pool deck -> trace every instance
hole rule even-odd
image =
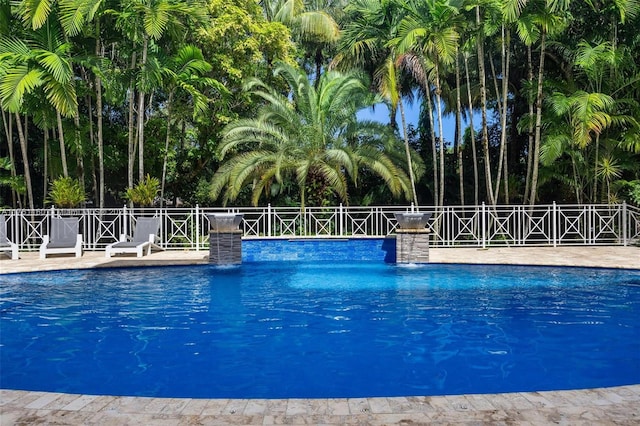
[[[0,390],[0,425],[54,424],[59,425],[195,425],[324,424],[329,425],[488,424],[544,425],[549,424],[583,425],[640,425],[640,384],[626,386],[581,390],[425,397],[260,400],[149,398],[100,396],[8,390]],[[528,248],[431,248],[430,262],[437,263],[557,265],[640,269],[640,247],[590,247]],[[63,256],[40,260],[37,253],[21,253],[21,260],[13,261],[0,254],[0,274],[6,273],[81,268],[207,263],[208,252],[156,252],[144,258],[127,257],[105,258],[103,252],[85,252],[81,259]]]

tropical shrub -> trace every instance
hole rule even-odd
[[[145,207],[152,206],[156,196],[160,190],[160,180],[147,174],[146,178],[138,183],[137,185],[132,188],[127,189],[124,197],[135,205]]]
[[[60,177],[52,182],[49,194],[49,202],[57,207],[66,208],[71,208],[79,206],[82,203],[86,201],[86,194],[79,181],[70,177]]]

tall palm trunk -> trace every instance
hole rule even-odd
[[[486,74],[484,60],[484,53],[483,38],[481,34],[477,44],[479,81],[480,85],[481,101],[482,127],[482,141],[484,158],[485,182],[489,204],[495,205],[492,184],[491,170],[488,139],[487,104]],[[481,28],[480,8],[477,5],[476,10],[476,22],[479,28]]]
[[[415,178],[413,170],[413,165],[410,151],[406,121],[404,108],[403,104],[402,99],[399,99],[398,105],[400,111],[403,130],[405,150],[405,153],[407,161],[410,180],[412,188],[412,193],[414,205],[418,206],[417,194],[415,187]]]
[[[88,131],[90,141],[89,146],[94,147],[97,146],[96,140],[96,136],[94,131],[93,114],[93,104],[91,95],[88,92],[86,95],[86,101],[89,113],[89,118],[88,122],[89,128],[89,133]],[[97,180],[96,169],[95,157],[93,154],[93,148],[92,149],[92,155],[90,155],[90,160],[91,186],[91,191],[93,200],[99,200],[98,187],[99,185]],[[91,81],[89,77],[85,72],[82,77],[89,81]]]
[[[437,145],[434,126],[432,101],[431,101],[429,84],[427,81],[426,88],[426,98],[429,118],[432,147],[432,155],[433,177],[434,205],[438,206],[439,199],[438,176],[438,168]]]
[[[465,64],[465,73],[466,79],[469,114],[469,122],[472,151],[474,182],[474,205],[479,205],[479,182],[478,169],[477,150],[475,136],[475,131],[473,123],[473,104],[471,90],[467,55],[464,56]]]
[[[128,128],[128,166],[127,170],[128,178],[128,187],[133,188],[133,173],[135,161],[134,160],[134,150],[135,146],[134,131],[134,107],[135,85],[132,77],[129,88],[129,105]],[[135,68],[136,58],[136,53],[133,52],[131,60],[131,69]]]
[[[595,149],[594,172],[594,176],[593,191],[592,202],[597,202],[598,179],[599,163],[599,147],[600,143],[599,141],[600,137],[600,133],[596,133],[595,142]]]
[[[10,169],[11,177],[14,178],[17,176],[15,158],[13,146],[13,120],[10,113],[7,110],[5,116],[5,110],[2,110],[3,125],[7,142],[10,164]],[[21,208],[21,203],[20,194],[12,187],[11,191],[12,197],[12,206],[15,208],[18,204]],[[46,154],[45,157],[46,160]]]
[[[438,128],[440,140],[439,150],[440,169],[439,174],[440,178],[439,201],[438,206],[444,206],[444,152],[445,144],[443,132],[441,90],[440,84],[438,60],[436,58],[435,65],[435,73],[436,95],[436,107],[438,122]]]
[[[58,130],[58,136],[60,147],[60,153],[62,165],[63,173],[63,177],[68,177],[68,172],[65,143],[62,122],[62,118],[60,112],[56,109],[56,114]]]
[[[102,99],[102,83],[98,72],[95,77],[96,93],[97,138],[99,167],[98,179],[99,205],[100,209],[104,208],[105,188],[104,148],[103,137],[103,123],[102,112],[103,108]],[[96,43],[96,56],[100,58],[104,57],[104,53],[101,48],[100,39],[100,27],[99,20],[97,20],[96,25],[97,34]]]
[[[167,102],[167,117],[165,145],[165,151],[163,161],[162,175],[160,195],[160,207],[162,207],[164,203],[164,194],[166,178],[166,173],[168,157],[169,146],[170,140],[170,134],[171,120],[172,118],[171,113],[171,109],[174,92],[172,90],[169,94]]]
[[[26,184],[27,194],[30,209],[34,210],[34,202],[32,184],[30,170],[30,165],[28,155],[27,139],[22,127],[22,121],[20,117],[19,113],[15,113],[16,122],[17,126],[21,149],[24,168],[25,184]]]
[[[74,117],[75,132],[74,133],[75,137],[76,149],[76,156],[77,174],[80,185],[81,188],[85,189],[85,182],[84,159],[83,157],[84,153],[84,148],[81,141],[80,132],[80,123],[79,116],[77,113]]]
[[[138,159],[139,167],[138,172],[140,181],[144,180],[144,131],[145,109],[145,94],[143,89],[141,88],[138,95],[138,130],[137,128],[138,136]],[[144,35],[142,57],[140,67],[143,71],[146,64],[148,47],[148,36]]]
[[[498,202],[500,186],[500,180],[503,173],[503,166],[504,168],[505,200],[506,205],[509,203],[508,189],[507,156],[507,115],[509,64],[509,53],[508,45],[510,37],[508,30],[505,36],[503,25],[502,57],[502,99],[500,111],[501,125],[501,135],[498,168],[494,193],[496,198],[494,202]]]
[[[531,99],[528,104],[529,110],[528,141],[527,158],[527,170],[525,182],[525,188],[523,204],[528,204],[529,195],[532,170],[533,149],[534,143],[534,128],[532,118],[534,114],[534,104]],[[530,44],[527,47],[528,73],[528,81],[531,85],[534,77],[533,72],[532,49]]]
[[[456,47],[455,69],[456,81],[456,141],[455,141],[458,166],[459,185],[460,193],[460,204],[464,206],[465,205],[464,186],[464,171],[463,166],[462,143],[463,139],[462,136],[461,113],[460,73],[459,60],[459,53]]]
[[[535,205],[537,193],[538,178],[540,155],[542,111],[543,89],[544,67],[546,33],[543,28],[540,37],[540,54],[538,74],[538,80],[536,102],[536,115],[533,159],[531,183],[531,191],[529,201],[530,205]]]
[[[44,153],[43,158],[44,156],[43,180],[43,199],[46,199],[48,191],[48,177],[49,155],[49,131],[46,125],[43,130],[44,138],[43,136]]]

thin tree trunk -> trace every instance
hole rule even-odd
[[[466,55],[464,55],[465,65],[465,71],[467,88],[467,92],[469,112],[469,120],[470,134],[472,147],[474,182],[474,205],[479,205],[479,180],[478,171],[477,150],[475,136],[475,131],[473,123],[473,105],[471,91],[470,80],[468,68],[468,59]]]
[[[84,157],[83,159],[84,152],[84,148],[81,141],[80,132],[80,123],[79,116],[77,113],[74,117],[75,132],[76,152],[77,173],[80,186],[84,191],[85,186],[84,165]]]
[[[5,110],[2,110],[3,125],[7,142],[10,162],[10,169],[11,177],[15,179],[17,176],[15,159],[13,145],[13,120],[11,114],[7,111],[5,116]],[[11,189],[12,201],[12,207],[15,208],[18,204],[21,209],[21,202],[20,195],[12,185]]]
[[[437,147],[437,143],[435,133],[433,115],[433,108],[430,95],[429,85],[427,82],[427,89],[426,98],[428,110],[430,127],[431,129],[432,153],[433,177],[434,203],[435,206],[438,206],[439,199],[438,178],[438,170]]]
[[[27,139],[22,127],[22,121],[19,114],[15,112],[15,115],[17,126],[21,149],[24,168],[25,183],[27,188],[27,195],[30,209],[34,210],[34,202],[33,193],[30,170],[28,154]]]
[[[166,177],[166,173],[168,157],[169,146],[170,140],[171,114],[171,109],[174,92],[172,90],[169,94],[167,102],[167,122],[166,126],[167,126],[165,142],[165,151],[163,161],[162,175],[160,197],[160,207],[162,207],[164,203],[164,194]]]
[[[593,202],[597,202],[598,179],[598,173],[599,165],[598,167],[599,159],[599,140],[600,134],[596,132],[595,145],[595,151],[594,172],[594,176],[593,195],[592,200]]]
[[[458,49],[456,48],[455,68],[456,82],[456,141],[455,141],[458,166],[458,170],[460,194],[460,203],[463,207],[465,205],[464,186],[464,174],[463,163],[462,146],[463,144],[461,118],[461,105],[460,78],[459,55]]]
[[[508,187],[508,177],[506,172],[507,168],[507,114],[509,66],[509,56],[508,49],[505,48],[505,44],[507,44],[509,39],[509,35],[503,33],[503,41],[501,50],[503,59],[502,64],[503,68],[502,73],[502,98],[500,111],[501,123],[501,135],[498,168],[494,193],[495,195],[495,202],[497,203],[499,196],[500,182],[504,166],[505,199],[505,203],[509,204]]]
[[[129,106],[128,129],[128,166],[127,171],[128,183],[128,187],[132,188],[134,184],[133,182],[134,164],[135,164],[134,157],[135,140],[134,137],[134,109],[135,85],[132,77],[129,88]],[[131,60],[131,69],[135,69],[136,57],[136,53],[133,52]]]
[[[63,128],[61,115],[59,111],[56,111],[57,122],[58,128],[58,137],[60,145],[60,153],[63,171],[63,175],[65,178],[68,177],[68,171],[65,145]]]
[[[525,187],[523,203],[524,205],[528,204],[529,195],[532,170],[533,149],[534,143],[534,128],[532,119],[534,114],[534,103],[529,100],[529,113],[528,138],[527,161],[527,172],[525,182]],[[528,73],[528,79],[530,86],[533,81],[533,70],[532,49],[529,44],[527,47]]]
[[[435,60],[435,67],[436,101],[436,108],[438,119],[440,142],[440,149],[439,153],[440,165],[440,177],[439,202],[439,206],[444,206],[444,154],[445,144],[443,132],[442,118],[441,91],[439,75],[439,71],[438,60]]]
[[[492,79],[493,84],[495,93],[495,98],[497,103],[497,107],[499,115],[501,116],[503,112],[500,90],[498,83],[497,76],[493,59],[492,54],[488,54],[488,58],[490,66]]]
[[[491,167],[490,162],[488,136],[487,109],[487,100],[486,75],[484,61],[484,50],[482,36],[481,36],[477,43],[479,80],[480,85],[481,99],[482,127],[482,139],[485,167],[485,185],[486,187],[488,200],[491,205],[495,205],[494,197],[492,187]],[[480,9],[478,5],[476,8],[476,22],[479,28],[481,28]]]
[[[89,116],[88,124],[89,122],[89,130],[90,146],[96,146],[96,138],[94,133],[93,116],[93,108],[91,96],[87,93],[86,100],[88,106]],[[92,182],[92,186],[93,200],[98,200],[99,195],[98,192],[98,187],[99,185],[97,181],[95,162],[95,156],[91,154],[90,159],[90,166]],[[88,76],[86,81],[89,81]]]
[[[44,159],[43,182],[43,203],[47,199],[48,189],[48,175],[49,153],[49,132],[46,125],[43,131],[44,135],[43,141],[44,147]]]
[[[99,187],[99,208],[104,209],[105,187],[104,151],[103,135],[102,98],[101,78],[97,73],[95,77],[96,93],[96,107],[97,129],[97,140],[98,148],[99,170],[98,177]],[[96,56],[101,58],[104,57],[104,52],[100,44],[100,24],[99,19],[96,22],[97,39],[96,37]]]
[[[576,201],[578,205],[582,204],[581,196],[580,195],[580,188],[578,176],[577,167],[574,156],[572,154],[571,157],[572,171],[574,182]]]
[[[139,90],[138,109],[138,164],[139,169],[138,172],[140,182],[144,180],[144,131],[145,109],[145,94],[143,89]],[[142,70],[146,64],[148,45],[148,38],[145,34],[143,41],[143,45],[142,58],[140,66]]]
[[[405,151],[408,167],[409,174],[411,185],[413,201],[416,208],[418,205],[417,195],[415,187],[415,178],[413,170],[413,165],[410,151],[406,121],[404,109],[402,99],[399,99],[398,103],[401,116],[401,120],[403,129]]]
[[[541,133],[542,110],[543,90],[544,66],[545,47],[546,35],[545,31],[543,30],[540,37],[540,59],[538,73],[538,81],[536,101],[536,113],[535,134],[532,172],[531,189],[531,193],[529,198],[529,202],[532,206],[536,203],[540,155]]]

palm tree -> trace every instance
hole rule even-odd
[[[317,85],[320,77],[324,59],[323,48],[328,45],[333,45],[338,41],[340,34],[340,29],[333,15],[344,6],[343,1],[334,2],[322,1],[306,2],[302,0],[261,0],[267,19],[273,22],[279,22],[290,28],[295,39],[308,48],[315,65],[315,80]]]
[[[400,110],[403,135],[405,146],[405,154],[407,161],[410,180],[414,205],[418,205],[417,195],[415,187],[415,177],[402,98],[401,71],[402,58],[388,44],[396,36],[397,26],[402,17],[401,10],[393,0],[374,1],[370,0],[359,0],[350,4],[345,11],[347,18],[341,39],[339,51],[331,65],[336,66],[359,66],[364,69],[370,70],[375,83],[376,90],[385,100],[389,106],[391,125],[395,127],[396,111]]]
[[[151,91],[155,79],[149,75],[153,73],[148,60],[150,43],[160,41],[168,27],[180,24],[179,18],[202,20],[204,8],[195,3],[175,2],[168,0],[126,0],[123,5],[123,10],[117,13],[119,20],[119,25],[136,44],[141,43],[141,54],[138,66],[141,72],[137,81],[138,95],[137,118],[138,152],[138,172],[140,181],[144,179],[144,133],[145,111],[145,96]]]
[[[587,157],[584,152],[585,148],[593,142],[594,137],[598,136],[616,120],[610,113],[615,105],[614,99],[607,95],[600,93],[589,93],[582,91],[578,91],[568,96],[558,91],[548,98],[548,103],[555,116],[561,120],[547,120],[548,129],[541,148],[543,164],[549,165],[566,153],[571,159],[571,172],[573,176],[573,185],[576,192],[576,201],[581,204],[583,200],[582,194],[585,184],[585,179],[578,179],[587,169],[586,165]],[[555,122],[555,126],[550,125]]]
[[[274,182],[280,184],[289,178],[294,178],[299,191],[301,209],[305,208],[308,186],[319,186],[329,189],[344,202],[348,202],[347,175],[357,186],[359,168],[368,168],[383,179],[394,196],[410,196],[409,182],[401,167],[393,163],[384,150],[397,149],[396,140],[387,127],[379,123],[356,121],[356,112],[376,101],[356,74],[344,74],[334,71],[322,74],[317,90],[303,71],[285,63],[278,63],[274,73],[285,80],[291,92],[290,98],[255,78],[245,87],[265,102],[256,118],[238,120],[225,128],[220,150],[221,158],[234,154],[232,158],[226,160],[213,177],[211,191],[213,198],[218,198],[224,189],[224,202],[233,201],[249,183],[252,187],[252,204],[257,205],[261,196]]]
[[[175,94],[184,94],[190,99],[194,117],[203,115],[208,107],[208,98],[201,92],[202,87],[214,88],[220,92],[227,92],[223,84],[211,78],[204,77],[211,69],[211,65],[205,61],[200,49],[192,45],[184,45],[177,53],[169,59],[166,65],[162,70],[165,77],[165,90],[168,90],[167,100],[165,105],[167,118],[165,145],[160,192],[161,204],[164,200],[164,195],[171,130],[174,101]]]
[[[6,36],[0,38],[0,73],[2,77],[0,85],[0,101],[4,109],[16,114],[25,168],[25,175],[30,203],[33,209],[33,196],[30,189],[31,182],[26,155],[26,141],[19,114],[24,109],[25,97],[43,93],[49,104],[56,112],[63,175],[67,178],[68,174],[62,117],[73,117],[77,115],[77,102],[72,65],[68,55],[71,45],[65,41],[56,19],[52,17],[45,21],[43,25],[36,30],[26,30],[21,38]]]
[[[433,77],[435,88],[437,117],[440,140],[440,185],[438,205],[444,205],[444,145],[443,130],[441,73],[445,67],[452,65],[455,59],[458,46],[459,34],[457,30],[459,9],[451,0],[426,0],[424,1],[410,1],[405,5],[406,15],[400,23],[397,37],[393,42],[400,53],[412,51],[429,58],[433,64]]]
[[[93,71],[94,77],[96,100],[96,107],[98,162],[98,177],[99,187],[98,191],[99,207],[103,209],[105,200],[105,174],[103,128],[103,115],[102,76],[103,70],[100,65],[104,61],[102,45],[101,23],[100,16],[104,11],[103,6],[106,0],[60,0],[60,20],[65,32],[68,36],[76,36],[86,29],[86,25],[91,22],[94,22],[95,47],[94,56],[99,61],[89,61],[91,70]]]
[[[566,25],[565,12],[566,5],[562,2],[551,0],[539,0],[528,3],[532,8],[531,13],[532,15],[531,20],[539,30],[540,37],[538,74],[536,96],[536,115],[534,129],[534,138],[533,155],[530,191],[527,197],[531,205],[535,204],[537,195],[538,183],[538,178],[542,132],[543,89],[544,75],[544,65],[545,61],[547,37],[558,33],[562,31]]]
[[[467,89],[467,97],[470,134],[473,166],[474,186],[474,205],[479,205],[479,182],[478,169],[477,152],[475,134],[475,130],[473,122],[473,101],[471,91],[471,83],[469,73],[469,49],[466,48],[462,54],[464,59],[465,78]]]

